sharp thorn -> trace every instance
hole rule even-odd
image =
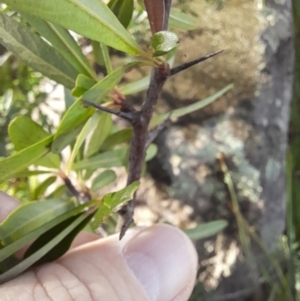
[[[174,75],[184,70],[185,70],[190,67],[206,60],[223,52],[223,50],[221,50],[207,55],[194,60],[180,65],[171,69],[170,72],[170,76]]]
[[[122,239],[132,223],[133,223],[134,205],[133,200],[131,200],[122,207],[119,211],[119,217],[117,229],[118,228],[120,229],[119,240],[121,240]]]

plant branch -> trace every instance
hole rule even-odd
[[[111,109],[108,108],[94,103],[86,100],[83,100],[84,103],[99,110],[115,115],[127,120],[130,122],[132,122],[135,118],[134,113],[136,112],[128,112],[118,111]]]
[[[130,149],[127,185],[129,185],[133,182],[139,180],[141,175],[143,163],[145,158],[146,146],[148,135],[148,128],[154,109],[163,86],[170,73],[169,65],[163,65],[156,69],[153,69],[147,94],[146,100],[140,112],[136,112],[138,117],[131,123],[133,127],[133,136],[131,142]],[[135,195],[134,199],[130,201],[119,210],[120,217],[119,221],[120,231],[120,240],[124,236],[131,223],[133,222],[134,203]]]
[[[72,183],[68,176],[64,173],[62,171],[58,173],[58,174],[65,184],[70,193],[77,199],[79,203],[84,203],[90,200],[91,200],[91,196],[89,192],[87,191],[78,191]]]
[[[223,50],[220,51],[216,52],[215,52],[199,58],[194,60],[180,65],[171,69],[170,76],[172,76],[191,67],[192,66],[204,61],[223,52]]]

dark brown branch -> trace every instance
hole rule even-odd
[[[60,174],[61,179],[63,180],[66,186],[70,193],[78,199],[79,199],[80,195],[80,193],[74,186],[69,178],[64,174]]]
[[[92,197],[88,191],[78,191],[72,183],[68,176],[62,172],[58,172],[60,173],[58,174],[64,182],[69,192],[77,199],[79,203],[84,203],[91,200]]]
[[[190,62],[188,62],[178,66],[171,69],[171,73],[170,76],[172,76],[191,67],[192,66],[204,61],[223,52],[223,50],[213,53],[207,55],[194,60]]]
[[[148,128],[153,112],[155,106],[164,84],[169,75],[170,70],[168,65],[164,65],[159,68],[152,71],[152,73],[148,90],[146,100],[140,112],[138,112],[138,118],[135,119],[135,123],[132,123],[133,129],[133,136],[131,142],[130,149],[128,175],[127,185],[129,185],[133,182],[139,180],[141,175],[143,163],[145,158],[146,146],[148,135]],[[120,239],[122,239],[133,220],[134,204],[135,195],[133,199],[121,208],[119,212],[120,216],[119,224],[121,228],[120,231]]]
[[[133,121],[135,117],[133,112],[128,112],[118,111],[111,109],[108,108],[100,105],[98,105],[92,102],[86,100],[82,100],[84,103],[99,110],[115,115],[125,119],[131,122]]]

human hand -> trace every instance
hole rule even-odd
[[[173,227],[162,224],[143,229],[138,228],[129,230],[120,242],[117,234],[100,240],[98,235],[83,232],[78,235],[68,253],[54,262],[35,268],[0,286],[0,301],[40,301],[45,300],[52,301],[187,301],[192,291],[196,275],[197,263],[197,255],[191,242],[181,231]],[[0,222],[15,208],[19,205],[18,201],[0,191]]]

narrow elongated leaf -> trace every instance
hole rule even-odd
[[[0,240],[3,245],[7,245],[14,241],[18,240],[20,238],[24,235],[38,228],[42,225],[50,221],[55,217],[60,215],[70,210],[75,207],[74,201],[65,201],[57,199],[49,200],[35,202],[27,202],[20,206],[16,209],[1,223],[0,232]]]
[[[50,136],[45,139],[31,146],[26,148],[19,152],[7,158],[0,159],[0,183],[4,182],[28,167],[30,165],[34,163],[49,152],[49,145],[52,141],[54,137]]]
[[[92,107],[88,107],[82,103],[82,99],[91,101],[96,103],[100,103],[104,98],[118,83],[127,69],[135,65],[135,64],[129,64],[125,66],[119,68],[114,71],[108,75],[100,81],[89,90],[71,106],[65,114],[59,126],[55,137],[57,137],[63,133],[67,132],[71,130],[90,117],[95,111]]]
[[[134,55],[139,55],[143,53],[143,51],[130,35],[103,1],[95,0],[91,0],[87,1],[83,0],[53,0],[49,1],[31,0],[5,0],[4,2],[11,8],[23,13],[34,15],[48,21],[59,24],[66,28],[70,29],[88,38],[101,42],[114,48],[128,53]]]
[[[97,62],[100,66],[104,66],[105,65],[102,51],[100,45],[101,44],[103,44],[93,40],[92,39],[91,43],[92,45],[94,58],[95,62]]]
[[[28,248],[24,255],[24,260],[40,250],[44,246],[48,243],[48,241],[60,235],[61,232],[69,225],[78,220],[82,220],[78,223],[77,221],[77,226],[73,228],[71,232],[70,231],[66,237],[57,244],[47,253],[44,256],[34,263],[34,266],[36,266],[49,262],[53,261],[57,259],[67,252],[70,247],[72,242],[77,235],[87,224],[92,218],[97,210],[93,210],[95,211],[89,214],[82,213],[74,217],[69,218],[68,220],[64,221],[43,234]],[[86,217],[83,219],[79,217]]]
[[[35,143],[37,143],[42,140],[50,136],[42,127],[27,116],[19,116],[13,120],[10,124],[8,128],[8,133],[11,140],[14,145],[16,151],[18,151],[30,146]],[[52,154],[50,153],[45,156],[37,161],[36,164],[51,168],[59,168],[60,164],[60,159],[58,155]]]
[[[127,129],[123,129],[117,132],[112,134],[106,138],[101,147],[100,150],[104,152],[109,150],[110,149],[119,144],[127,142],[131,139],[132,135],[132,129],[130,128],[125,128]]]
[[[69,132],[61,134],[56,138],[55,138],[51,145],[51,151],[54,153],[60,154],[62,150],[73,142],[82,129],[84,125],[84,123],[81,123],[81,124]]]
[[[59,137],[61,135],[69,132],[76,128],[91,116],[95,112],[95,108],[85,106],[82,101],[82,98],[78,98],[71,106],[64,115],[55,135],[55,139]]]
[[[86,76],[82,74],[79,74],[76,80],[75,88],[72,91],[72,95],[76,97],[78,97],[82,96],[85,92],[91,88],[96,84],[95,80],[91,79],[91,78]]]
[[[25,170],[21,172],[20,172],[15,175],[16,178],[28,177],[42,174],[48,174],[53,172],[49,170]]]
[[[87,59],[82,52],[80,47],[71,35],[68,30],[57,24],[45,21],[39,18],[32,15],[22,14],[22,15],[30,25],[34,27],[43,37],[49,41],[52,45],[72,66],[80,73],[84,74],[97,81],[97,75],[96,75]]]
[[[116,175],[114,171],[110,170],[106,170],[100,174],[93,180],[91,189],[94,191],[100,190],[101,189],[116,180]]]
[[[47,196],[47,199],[56,198],[62,198],[63,195],[67,193],[67,189],[65,185],[64,184],[59,186],[51,193],[51,194]]]
[[[71,169],[76,156],[81,146],[91,131],[93,131],[97,124],[100,118],[100,116],[96,114],[89,119],[83,127],[79,135],[78,136],[72,151],[70,158],[68,162],[66,170],[67,170],[67,173],[69,173]]]
[[[41,183],[34,189],[32,197],[35,201],[36,200],[45,193],[45,192],[49,186],[55,182],[57,178],[56,176],[53,176],[48,178]]]
[[[106,194],[98,208],[98,209],[91,224],[92,229],[96,229],[113,211],[116,207],[124,204],[133,198],[133,196],[139,185],[139,181],[136,181],[131,184],[123,189],[117,192]]]
[[[70,90],[64,87],[64,99],[66,111],[75,101],[75,100],[71,94]]]
[[[78,72],[53,48],[41,38],[35,34],[27,27],[2,13],[0,13],[0,43],[35,70],[40,72],[46,76],[71,89],[74,85],[76,77]]]
[[[49,241],[41,248],[36,252],[6,272],[0,275],[0,284],[10,280],[17,276],[26,270],[48,253],[57,245],[62,241],[87,218],[87,213],[80,213],[75,220],[71,221],[71,223],[63,230],[56,236]]]
[[[128,69],[133,67],[136,64],[138,64],[138,62],[134,62],[136,63],[131,63],[121,67],[115,70],[100,81],[90,89],[90,90],[83,94],[82,98],[85,100],[91,101],[96,103],[100,103],[105,96],[118,84],[124,74]]]
[[[102,57],[103,63],[106,69],[108,75],[109,74],[113,71],[113,70],[110,56],[108,47],[105,44],[101,43],[99,45],[99,49],[101,53],[100,55],[98,54],[99,57]]]
[[[126,29],[129,24],[131,20],[133,12],[134,6],[133,0],[111,0],[108,4],[108,6],[116,16],[122,25],[123,25]]]
[[[155,157],[157,153],[158,148],[157,145],[153,144],[149,144],[151,145],[147,148],[146,153],[145,161],[149,161]]]
[[[88,158],[98,152],[103,142],[111,132],[112,126],[113,124],[111,114],[103,112],[102,112],[99,119],[96,127],[93,133],[87,146],[86,155]]]
[[[171,9],[170,17],[169,21],[169,25],[173,26],[180,29],[187,30],[192,30],[197,28],[197,23],[196,19],[191,16],[180,11],[176,9]]]
[[[94,205],[95,201],[91,201],[89,202],[78,206],[70,210],[63,214],[57,216],[52,219],[34,230],[24,235],[17,240],[0,249],[0,262],[1,262],[16,252],[29,243],[33,241],[38,237],[62,222],[73,216],[77,215],[81,212],[83,212],[85,208],[89,208],[90,206]]]
[[[216,100],[224,94],[233,88],[233,87],[232,83],[214,94],[206,98],[183,108],[177,109],[165,114],[158,115],[153,117],[150,123],[150,128],[152,128],[158,125],[166,119],[170,114],[171,113],[171,120],[175,118],[178,118],[191,113],[200,109],[210,104]]]
[[[94,170],[100,168],[104,168],[119,167],[124,166],[125,162],[124,163],[125,159],[128,148],[127,147],[114,150],[109,151],[83,160],[78,162],[73,163],[73,169],[77,170],[80,169],[85,169]]]
[[[2,261],[0,261],[0,275],[6,271],[10,269],[16,265],[21,261],[14,256],[11,256],[6,259]]]
[[[187,229],[183,231],[190,237],[190,239],[195,240],[203,239],[214,235],[221,231],[228,225],[227,221],[223,220],[219,220],[217,221],[210,222],[203,224],[201,224],[192,229]]]
[[[148,88],[150,81],[150,76],[146,76],[139,80],[131,83],[126,84],[120,87],[119,90],[123,95],[129,95],[143,91],[144,91]]]
[[[8,133],[11,140],[14,145],[16,151],[19,151],[35,143],[44,139],[50,135],[39,125],[30,118],[26,116],[19,116],[12,120],[12,121],[9,125],[8,129]]]

